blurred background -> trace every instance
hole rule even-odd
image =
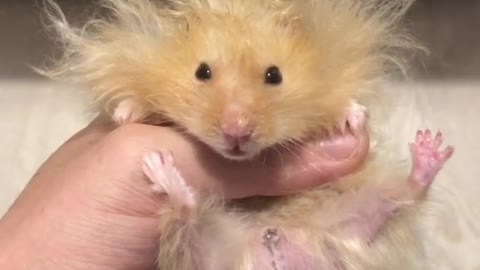
[[[476,34],[480,32],[480,1],[474,0],[417,0],[415,6],[410,10],[407,21],[415,36],[429,47],[432,54],[416,62],[416,77],[423,79],[477,79],[480,74],[480,37]],[[12,79],[17,78],[32,78],[36,76],[26,65],[41,64],[45,59],[46,55],[51,55],[53,47],[41,24],[39,13],[40,0],[0,0],[0,78]],[[91,14],[95,1],[91,0],[58,0],[71,22],[75,21]]]

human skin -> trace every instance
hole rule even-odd
[[[176,164],[190,186],[198,190],[219,192],[232,199],[257,195],[281,195],[299,192],[323,184],[337,176],[351,172],[363,161],[368,149],[368,137],[364,131],[356,140],[350,135],[351,147],[335,158],[325,156],[323,150],[336,146],[316,144],[299,150],[267,153],[256,162],[234,162],[226,160],[195,140],[166,128],[135,124],[129,124],[116,128],[103,119],[98,118],[62,145],[39,169],[20,196],[0,222],[0,269],[101,269],[154,269],[158,245],[158,213],[162,206],[162,197],[155,193],[142,171],[143,156],[150,151],[171,150],[176,158]]]

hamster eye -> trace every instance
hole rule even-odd
[[[210,67],[205,63],[201,63],[198,67],[195,73],[195,75],[198,80],[205,81],[211,79],[212,73]]]
[[[282,75],[278,67],[276,66],[272,66],[268,68],[267,69],[265,75],[265,83],[267,84],[278,85],[282,83]]]

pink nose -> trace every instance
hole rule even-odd
[[[224,137],[226,141],[232,148],[240,146],[246,143],[251,139],[252,135],[252,130],[229,132],[225,129],[223,132]]]

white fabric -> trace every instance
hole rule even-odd
[[[459,270],[480,269],[480,227],[476,217],[480,216],[480,128],[479,124],[480,110],[480,82],[443,82],[433,83],[399,84],[392,86],[389,90],[401,105],[397,108],[389,108],[384,112],[391,113],[391,120],[384,130],[389,133],[396,146],[405,158],[409,158],[407,143],[412,140],[417,128],[440,128],[444,131],[446,142],[455,145],[456,152],[439,176],[432,191],[433,202],[429,207],[424,222],[427,254],[432,257],[432,269],[454,269]],[[64,141],[88,122],[87,103],[80,90],[73,87],[41,81],[0,81],[0,216],[4,213],[25,185],[38,166]],[[448,202],[450,206],[445,206],[443,202]],[[430,229],[434,230],[430,233],[426,233]]]
[[[55,84],[39,80],[29,81],[0,81],[0,217],[4,213],[23,188],[31,176],[46,158],[67,139],[87,123],[86,98],[78,93],[84,93],[77,89],[59,84]]]

